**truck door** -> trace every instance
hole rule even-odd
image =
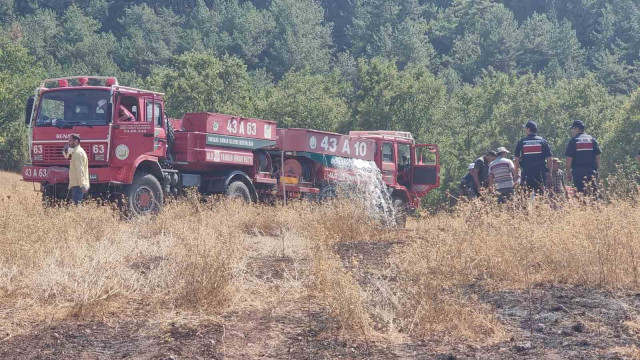
[[[392,186],[396,186],[396,171],[397,171],[395,159],[395,154],[394,143],[392,142],[382,141],[382,152],[381,171],[383,180],[387,185]]]
[[[409,189],[411,188],[411,161],[412,157],[411,152],[411,144],[407,143],[397,142],[396,146],[397,150],[397,184]]]
[[[154,127],[153,150],[149,154],[160,158],[164,158],[166,154],[167,140],[164,114],[161,100],[157,97],[153,99],[146,98],[145,102],[145,120],[152,123]]]
[[[154,145],[154,123],[149,121],[144,121],[143,104],[143,99],[133,96],[129,96],[120,94],[116,96],[116,102],[113,113],[112,154],[111,153],[112,165],[116,167],[121,166],[132,165],[136,158],[143,154],[153,151]],[[121,106],[133,115],[133,120],[122,115],[120,111]]]
[[[414,155],[411,179],[411,191],[415,193],[417,197],[424,197],[431,190],[438,187],[440,182],[439,171],[440,173],[439,160],[439,150],[437,145],[433,144],[419,144],[414,146]]]

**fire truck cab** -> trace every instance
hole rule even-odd
[[[374,161],[382,173],[382,178],[391,193],[392,200],[399,217],[404,217],[406,212],[412,213],[420,206],[420,200],[429,192],[439,186],[440,180],[439,150],[437,144],[416,144],[411,133],[398,131],[351,131],[349,135],[375,140],[376,148]]]
[[[162,202],[162,194],[154,191],[155,179],[158,183],[174,170],[161,168],[161,164],[166,160],[171,141],[170,126],[164,112],[163,94],[119,85],[116,78],[79,76],[44,80],[33,97],[28,100],[26,110],[26,123],[30,130],[30,155],[31,165],[23,167],[22,175],[25,181],[40,182],[44,199],[63,199],[67,197],[68,170],[69,161],[63,157],[63,150],[71,134],[78,133],[81,138],[81,145],[87,154],[92,195],[132,191],[124,185],[133,183],[136,173],[147,175],[145,183],[154,183],[141,186],[136,193],[126,194],[137,198],[142,209],[151,208],[153,203]]]

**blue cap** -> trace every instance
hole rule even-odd
[[[524,126],[523,124],[523,128],[527,128],[534,132],[537,132],[538,128],[538,126],[536,122],[532,121],[528,121]]]
[[[575,120],[569,129],[578,128],[582,130],[586,127],[583,121],[579,120]]]

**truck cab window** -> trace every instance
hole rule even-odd
[[[138,99],[134,97],[130,96],[123,96],[120,100],[120,104],[116,112],[116,119],[121,122],[138,121],[140,117],[137,104],[138,104]]]
[[[106,125],[107,121],[104,112],[100,112],[98,104],[104,104],[108,103],[109,97],[109,92],[101,90],[67,90],[63,91],[46,92],[42,94],[40,103],[37,109],[36,121],[35,126],[93,126]]]
[[[148,101],[147,103],[146,101],[146,121],[153,121],[156,127],[162,127],[162,113],[160,103],[156,102],[157,103],[153,103]]]
[[[411,154],[410,145],[408,144],[400,144],[400,142],[397,146],[398,150],[398,169],[401,171],[410,167],[411,161]]]
[[[382,147],[382,160],[383,162],[392,163],[394,162],[393,149],[393,143],[389,142],[383,142]]]
[[[434,165],[437,163],[436,158],[436,152],[430,147],[421,147],[415,147],[416,158],[415,163],[417,165]]]

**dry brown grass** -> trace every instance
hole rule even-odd
[[[470,205],[454,214],[444,214],[427,218],[414,226],[419,237],[405,253],[402,261],[444,280],[445,285],[454,285],[483,279],[487,285],[499,287],[524,288],[537,283],[582,285],[595,288],[614,289],[639,289],[640,271],[640,218],[636,202],[618,201],[608,205],[582,206],[578,204],[569,205],[562,210],[553,210],[544,204],[533,204],[529,210],[515,211],[505,207],[486,212],[486,207],[476,208],[477,204]]]
[[[632,360],[639,360],[640,358],[640,348],[639,348],[635,346],[630,346],[632,347],[618,347],[612,348],[609,352],[619,356],[623,359]]]
[[[314,306],[322,307],[340,324],[340,336],[370,338],[379,332],[425,338],[436,334],[486,343],[504,341],[507,331],[491,309],[467,291],[470,284],[488,289],[526,289],[538,284],[568,284],[612,290],[640,290],[640,212],[633,201],[616,201],[607,205],[567,204],[563,210],[552,210],[544,203],[500,207],[479,203],[463,205],[454,213],[444,213],[410,221],[410,231],[390,232],[377,226],[356,203],[337,202],[320,208],[301,202],[283,206],[247,206],[227,201],[203,204],[193,198],[170,205],[157,217],[123,221],[107,207],[87,205],[81,208],[43,209],[31,185],[17,182],[17,176],[0,172],[0,242],[0,334],[4,338],[28,329],[30,325],[48,319],[74,317],[107,319],[121,317],[163,318],[170,314],[213,317],[233,309],[263,309],[276,314]],[[388,265],[365,287],[353,271],[346,270],[335,248],[339,242],[381,242],[400,239],[407,242],[391,251]],[[630,332],[637,331],[636,322],[627,323]]]
[[[359,209],[349,204],[336,203],[322,208],[314,208],[308,203],[298,203],[288,207],[274,206],[248,206],[232,202],[213,202],[204,204],[192,199],[171,204],[157,217],[123,221],[109,208],[86,204],[80,208],[43,209],[37,193],[30,184],[20,183],[15,175],[0,173],[0,180],[9,185],[0,188],[0,317],[16,320],[12,323],[5,321],[1,329],[9,336],[33,322],[48,318],[145,316],[152,317],[168,312],[191,312],[210,316],[222,313],[231,306],[260,306],[300,298],[300,292],[315,291],[333,296],[336,291],[358,294],[358,285],[350,281],[347,273],[334,277],[332,273],[342,267],[333,257],[328,246],[337,241],[370,236],[372,230],[366,225],[367,217],[363,215],[344,217],[345,212],[357,213]],[[266,281],[249,266],[261,246],[257,242],[273,244],[265,255],[275,258],[291,258],[297,267],[304,258],[313,258],[313,271],[319,287],[312,287],[306,269],[299,269],[299,274],[286,273],[276,282]],[[352,315],[344,311],[334,312],[334,305],[328,305],[346,328],[354,321]],[[341,299],[341,303],[361,300],[356,297]]]
[[[490,290],[509,289],[527,289],[538,284],[568,284],[608,290],[639,290],[640,263],[640,215],[637,202],[630,201],[615,201],[607,205],[599,204],[584,205],[581,200],[569,203],[561,210],[553,210],[544,201],[526,202],[515,205],[498,206],[476,202],[461,206],[455,213],[430,216],[413,225],[416,234],[410,245],[397,256],[404,297],[400,317],[405,330],[422,338],[437,331],[483,340],[494,338],[500,339],[503,331],[490,310],[464,294],[469,285],[480,285]]]
[[[361,337],[365,338],[372,335],[371,320],[365,305],[365,294],[353,277],[342,265],[338,256],[325,244],[316,244],[312,252],[312,266],[311,270],[313,291],[320,295],[323,304],[328,308],[330,315],[337,319],[340,325],[340,335],[344,337]]]

